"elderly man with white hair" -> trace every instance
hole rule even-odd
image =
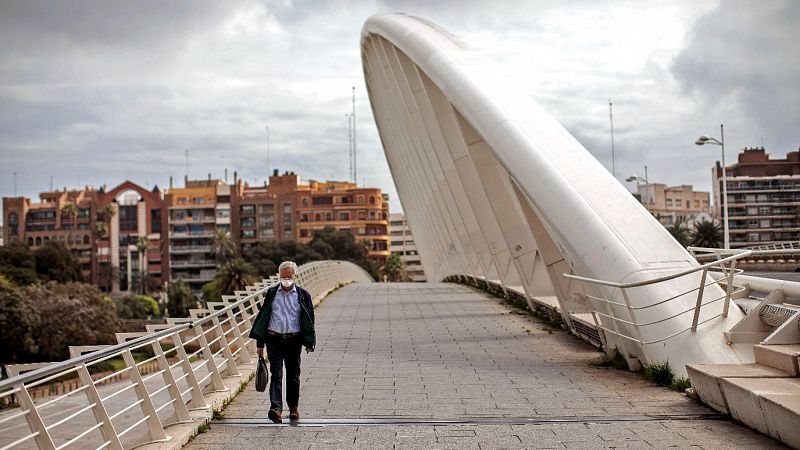
[[[250,332],[249,337],[257,340],[257,350],[259,357],[263,356],[265,345],[270,368],[271,379],[269,390],[271,406],[267,416],[275,423],[282,423],[282,388],[283,368],[286,367],[286,399],[290,412],[290,420],[298,420],[300,416],[298,408],[300,381],[301,348],[305,347],[307,353],[314,351],[316,341],[314,323],[314,311],[311,296],[307,290],[295,285],[297,266],[293,261],[283,261],[279,267],[280,283],[268,288],[264,300]]]

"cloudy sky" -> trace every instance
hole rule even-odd
[[[401,1],[62,1],[0,1],[0,176],[0,196],[14,195],[13,172],[17,173],[17,193],[35,197],[52,182],[56,188],[120,183],[128,178],[147,187],[167,185],[171,174],[182,182],[189,150],[189,177],[222,177],[225,167],[252,183],[263,183],[267,174],[267,130],[269,126],[271,167],[298,172],[303,179],[347,179],[349,171],[347,123],[352,85],[356,87],[359,183],[380,187],[392,196],[392,211],[400,208],[370,110],[360,66],[359,43],[361,25],[372,13],[401,11],[436,22],[485,54],[502,71],[519,71],[530,84],[524,87],[611,171],[608,101],[614,102],[616,174],[620,180],[648,165],[650,181],[695,185],[696,189],[710,190],[710,168],[720,155],[718,146],[697,147],[692,144],[699,134],[718,135],[720,122],[725,124],[729,162],[743,146],[763,146],[776,158],[800,147],[800,47],[796,43],[796,26],[800,21],[800,2],[794,0],[558,1],[415,0]]]

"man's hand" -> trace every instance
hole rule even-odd
[[[310,347],[305,347],[306,353],[314,352],[314,349]]]
[[[264,348],[262,347],[258,348],[257,349],[257,356],[261,358],[263,358]]]

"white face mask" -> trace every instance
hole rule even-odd
[[[294,282],[295,281],[291,278],[281,278],[280,281],[281,285],[285,288],[288,288],[292,286]]]

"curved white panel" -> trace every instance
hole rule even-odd
[[[456,273],[498,281],[504,286],[521,286],[529,297],[556,297],[567,320],[570,312],[588,312],[584,293],[622,303],[621,290],[579,286],[561,276],[565,273],[622,283],[651,279],[699,266],[695,260],[609,172],[569,133],[521,89],[508,73],[482,59],[477,53],[449,33],[424,20],[399,13],[371,16],[362,29],[362,59],[370,99],[384,149],[426,272],[434,281]],[[740,361],[736,349],[726,344],[723,332],[742,318],[742,312],[732,305],[728,316],[709,320],[693,332],[687,332],[655,344],[644,345],[633,340],[608,336],[611,344],[647,363],[669,358],[681,373],[685,362]],[[692,322],[692,314],[677,314],[695,304],[697,292],[680,295],[700,286],[700,272],[664,283],[627,290],[633,307],[652,305],[675,295],[677,299],[637,312],[633,322],[646,323],[677,315],[669,320],[634,330],[631,325],[604,322],[605,326],[648,343],[686,328]],[[720,314],[723,302],[716,302],[702,308],[700,321]],[[704,300],[726,294],[717,284],[705,287]],[[615,317],[629,315],[628,309],[616,307]]]

